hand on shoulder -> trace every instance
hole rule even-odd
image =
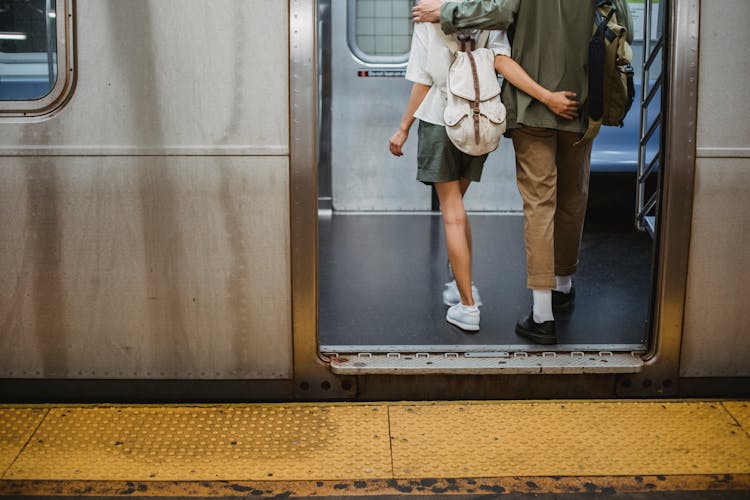
[[[440,21],[440,8],[443,0],[421,0],[412,8],[412,15],[414,22],[425,22],[432,23]]]

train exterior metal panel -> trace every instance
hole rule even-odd
[[[289,56],[288,3],[269,0],[221,0],[214,2],[165,0],[128,2],[79,0],[76,4],[78,80],[73,97],[61,111],[41,119],[4,118],[0,126],[0,154],[3,164],[0,188],[0,280],[7,285],[0,292],[0,378],[255,379],[288,379],[292,377],[289,143]]]
[[[750,187],[750,160],[746,158],[698,158],[696,169],[695,194],[691,236],[685,312],[685,323],[680,365],[681,377],[750,376],[750,344],[747,340],[747,326],[750,322],[749,296],[746,287],[750,280],[750,208],[747,192]]]
[[[747,341],[746,325],[750,324],[747,287],[750,277],[750,200],[747,195],[750,189],[750,131],[743,123],[750,111],[750,90],[747,85],[750,74],[742,48],[750,47],[750,36],[742,22],[750,13],[750,4],[740,0],[729,1],[703,0],[701,5],[700,55],[697,131],[697,159],[683,338],[680,367],[681,377],[750,376],[750,345]]]
[[[701,13],[698,124],[697,142],[699,156],[730,156],[749,157],[750,129],[747,125],[747,120],[750,115],[750,68],[747,63],[746,54],[750,44],[750,34],[742,22],[750,13],[750,3],[744,0],[702,0]],[[742,148],[745,152],[737,152],[736,148]]]
[[[47,378],[184,378],[221,379],[284,378],[291,377],[291,342],[288,207],[287,158],[199,157],[64,157],[52,158],[18,157],[4,159],[0,218],[3,227],[0,275],[7,285],[0,290],[2,333],[0,337],[0,377]]]
[[[105,396],[220,399],[356,398],[360,399],[661,396],[681,393],[683,387],[713,375],[711,394],[743,384],[748,337],[738,332],[746,322],[744,300],[747,236],[747,151],[741,102],[721,120],[714,113],[724,95],[745,96],[746,69],[733,68],[736,79],[706,73],[705,64],[720,74],[742,50],[720,57],[718,48],[748,45],[740,26],[705,28],[698,65],[698,22],[707,18],[722,19],[719,0],[674,0],[664,3],[669,12],[666,157],[663,169],[653,295],[653,336],[642,373],[615,375],[515,375],[337,376],[317,348],[317,173],[316,2],[312,0],[184,0],[76,1],[76,89],[66,106],[44,117],[0,118],[0,281],[7,285],[0,290],[0,394],[28,392],[30,398]],[[364,78],[355,73],[368,64],[356,59],[347,47],[344,11],[333,12],[334,81],[338,71],[352,81],[333,85],[332,121],[344,127],[333,130],[334,206],[341,210],[428,210],[430,191],[414,180],[414,158],[392,159],[386,144],[406,101],[408,83],[399,78]],[[517,210],[513,168],[487,164],[487,198],[477,189],[468,207],[475,210]],[[512,166],[512,149],[506,142],[497,156]],[[734,24],[748,6],[734,1]],[[343,157],[338,146],[355,144],[354,153]],[[481,205],[488,199],[509,205]]]
[[[4,126],[0,139],[0,154],[237,154],[288,155],[288,7],[286,3],[270,0],[220,0],[208,3],[198,0],[132,0],[127,2],[80,0],[76,3],[77,87],[70,103],[50,121]]]

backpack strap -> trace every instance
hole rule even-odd
[[[458,32],[456,36],[462,52],[470,52],[476,49],[476,40],[471,33],[463,32]]]
[[[479,30],[479,34],[476,38],[464,35],[462,32],[450,35],[446,35],[439,27],[437,31],[450,51],[454,54],[459,51],[468,52],[475,50],[478,48],[483,48],[487,46],[489,39],[489,30]]]
[[[604,98],[603,92],[605,48],[605,31],[613,12],[612,10],[607,17],[602,16],[598,9],[595,9],[596,23],[596,29],[590,41],[588,58],[589,64],[588,72],[589,94],[588,105],[589,117],[594,120],[600,120],[603,114]]]
[[[489,31],[485,30],[480,30],[477,36],[472,36],[477,33],[465,32],[459,32],[456,36],[462,52],[466,54],[470,63],[474,87],[474,100],[471,104],[473,125],[474,129],[474,138],[476,146],[480,144],[480,92],[478,72],[476,62],[472,52],[478,48],[482,48],[486,47],[489,37]]]
[[[487,30],[481,30],[477,40],[477,48],[486,48],[488,44],[490,32]]]
[[[595,27],[594,33],[589,43],[588,58],[588,124],[585,133],[574,145],[578,145],[593,140],[598,133],[602,123],[602,117],[604,109],[604,100],[603,89],[604,83],[605,33],[608,24],[615,11],[612,2],[608,0],[593,0]],[[606,17],[602,15],[599,8],[608,4],[611,8]]]
[[[471,51],[466,52],[471,65],[475,98],[471,105],[474,130],[475,144],[480,145],[480,92],[478,72],[474,56]]]

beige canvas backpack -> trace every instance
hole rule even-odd
[[[501,89],[494,66],[495,53],[491,50],[485,47],[490,34],[486,30],[476,33],[460,32],[455,40],[446,44],[455,55],[449,69],[446,85],[447,104],[444,113],[444,121],[448,137],[458,149],[470,155],[481,156],[497,149],[501,137],[506,129],[506,110],[500,98]]]

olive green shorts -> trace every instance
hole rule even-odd
[[[458,180],[464,178],[474,182],[480,181],[484,163],[488,155],[472,156],[464,153],[455,147],[448,137],[444,126],[437,125],[426,122],[420,120],[418,128],[418,146],[417,161],[418,165],[417,180],[429,185],[436,182],[445,182]]]

